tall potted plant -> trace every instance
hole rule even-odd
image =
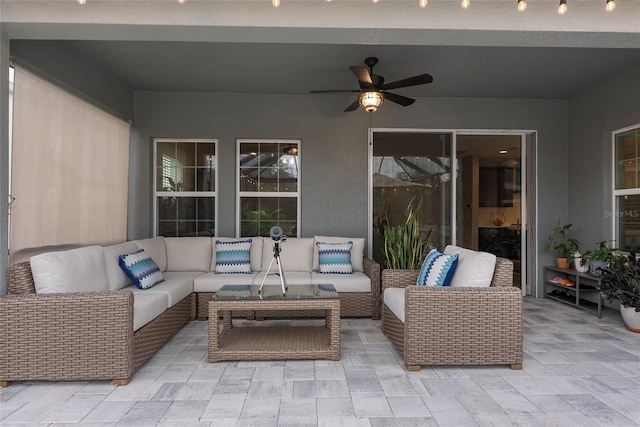
[[[601,283],[599,289],[600,294],[606,299],[610,301],[616,300],[620,302],[620,309],[623,320],[627,329],[634,332],[640,333],[640,264],[634,252],[625,257],[621,255],[616,255],[612,257],[607,266],[600,268],[601,274]]]
[[[559,219],[557,224],[553,229],[547,240],[545,247],[545,251],[549,252],[552,248],[556,252],[557,256],[556,261],[558,268],[564,268],[568,269],[570,267],[569,263],[573,258],[575,253],[578,252],[578,241],[574,238],[569,237],[568,233],[573,224],[567,224],[561,225]]]
[[[396,269],[419,270],[425,257],[429,251],[431,246],[430,243],[431,229],[424,234],[420,229],[418,218],[419,205],[414,209],[414,199],[412,199],[406,207],[403,224],[391,226],[388,225],[384,227],[384,253],[386,261],[386,268],[391,269]]]

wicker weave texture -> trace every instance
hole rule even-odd
[[[0,320],[4,326],[0,336],[0,359],[7,362],[0,365],[0,381],[23,380],[126,379],[149,358],[188,321],[195,318],[196,308],[195,294],[191,294],[137,331],[133,333],[133,293],[125,291],[55,294],[36,294],[29,262],[21,262],[10,267],[10,295],[0,298]]]
[[[129,292],[102,292],[94,293],[10,295],[0,298],[0,321],[2,328],[0,335],[0,381],[18,380],[120,379],[129,377],[133,371],[133,295]]]
[[[191,320],[195,297],[193,293],[188,296],[134,333],[133,369],[136,370],[170,339],[179,329]]]
[[[256,360],[319,359],[340,360],[340,300],[322,299],[324,300],[313,300],[213,301],[209,301],[209,353],[208,357],[210,362],[226,360]],[[327,316],[325,326],[273,327],[252,326],[232,327],[230,313],[236,310],[268,311],[289,311],[298,309],[304,312],[316,310],[325,311]],[[220,315],[224,315],[224,327],[220,330]]]
[[[35,294],[35,288],[32,276],[32,273],[29,260],[12,265],[9,270],[8,292],[10,295],[29,294]]]
[[[419,287],[413,285],[406,288],[404,350],[405,362],[409,365],[468,364],[521,364],[523,356],[522,307],[522,297],[520,289],[513,287],[465,288]]]
[[[383,315],[383,331],[402,354],[407,366],[426,365],[506,364],[521,365],[523,356],[522,305],[521,290],[511,286],[513,263],[509,260],[498,258],[491,286],[486,288],[419,287],[415,285],[419,270],[383,270],[381,279],[383,290],[390,287],[405,287],[405,323],[401,322],[385,305]]]

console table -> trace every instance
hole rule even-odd
[[[225,360],[269,360],[292,359],[319,359],[340,360],[340,303],[339,296],[333,285],[300,285],[290,284],[285,295],[282,294],[281,285],[265,285],[261,293],[258,292],[260,285],[224,285],[209,301],[208,361],[213,362]],[[258,326],[250,324],[236,327],[232,322],[232,311],[282,311],[297,311],[322,310],[327,314],[324,326]],[[220,330],[220,316],[223,316],[223,326]]]

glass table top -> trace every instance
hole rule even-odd
[[[317,299],[338,299],[339,297],[337,292],[332,284],[302,285],[289,285],[285,295],[282,294],[282,288],[280,284],[274,285],[264,285],[260,294],[259,291],[260,285],[237,285],[223,285],[215,294],[212,298],[217,301],[242,300],[294,300]]]

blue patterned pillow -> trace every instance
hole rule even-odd
[[[216,240],[216,260],[215,273],[217,274],[232,273],[239,273],[248,274],[252,273],[250,262],[250,251],[252,239],[246,239],[248,240],[228,241],[230,242]]]
[[[122,269],[138,288],[143,289],[148,289],[158,283],[164,281],[162,274],[159,267],[147,253],[142,248],[140,250],[134,253],[119,255],[119,264]]]
[[[458,254],[449,255],[445,255],[433,248],[425,258],[419,275],[417,281],[417,286],[447,286],[449,285],[457,267],[458,259]]]
[[[351,249],[353,245],[352,240],[345,243],[329,243],[317,242],[319,258],[319,273],[353,274],[353,270],[351,262]]]

